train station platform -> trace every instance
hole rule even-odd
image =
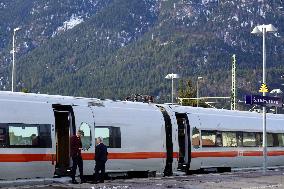
[[[158,176],[153,178],[127,179],[108,180],[104,183],[98,184],[85,183],[81,184],[70,184],[69,178],[51,179],[41,180],[45,182],[41,183],[27,181],[26,180],[25,185],[17,185],[4,186],[4,188],[14,188],[18,189],[22,188],[29,189],[39,188],[56,189],[63,189],[67,188],[82,189],[86,188],[87,189],[162,189],[166,188],[177,189],[284,189],[284,170],[277,169],[275,170],[270,170],[264,175],[261,170],[255,171],[241,171],[225,173],[193,174],[195,175],[179,175],[168,177],[162,177]],[[2,183],[4,182],[0,182],[0,188]]]

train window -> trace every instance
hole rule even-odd
[[[83,149],[86,150],[90,149],[90,148],[92,144],[91,130],[90,126],[86,123],[81,123],[80,127],[80,131],[81,129],[84,133],[84,136],[81,137],[82,145]]]
[[[95,137],[97,140],[97,137],[102,137],[103,139],[104,144],[107,146],[109,146],[109,139],[110,135],[109,132],[109,128],[97,128],[99,127],[95,128]]]
[[[263,139],[262,135],[263,137],[262,133],[256,133],[256,146],[262,146]]]
[[[222,132],[222,135],[223,147],[236,147],[237,145],[237,134],[234,132]]]
[[[274,133],[272,133],[273,143],[273,147],[278,147],[279,145],[278,134]]]
[[[103,126],[103,127],[100,126],[95,128],[95,138],[100,137],[102,137],[104,141],[104,143],[107,147],[112,148],[121,148],[121,135],[120,128],[118,127],[107,127]]]
[[[237,133],[236,131],[237,142],[237,146],[241,146],[239,147],[243,146],[243,133],[238,131]]]
[[[280,143],[278,135],[279,134],[269,133],[267,135],[267,146],[270,147],[276,147],[280,145]],[[263,134],[261,133],[256,133],[256,146],[260,146],[261,148],[263,141]]]
[[[283,147],[284,145],[284,134],[280,133],[282,134],[277,134],[278,142],[279,142],[279,146]]]
[[[274,146],[274,142],[273,135],[272,133],[268,133],[267,136],[267,146],[269,147],[273,147]]]
[[[216,146],[218,147],[222,147],[222,133],[218,131],[216,133]]]
[[[6,131],[5,133],[5,128],[0,128],[0,147],[5,147],[6,145],[6,133],[5,135]]]
[[[38,127],[34,126],[28,127],[23,125],[19,126],[13,126],[9,125],[9,144],[12,146],[37,146],[38,144],[38,135],[39,137],[38,131]]]
[[[201,132],[202,146],[205,147],[215,147],[216,145],[216,132],[214,131],[208,131],[202,130]]]
[[[256,145],[256,134],[254,133],[244,132],[243,135],[243,146],[248,147],[255,147]]]
[[[192,146],[195,148],[200,148],[200,133],[199,128],[198,130],[195,126],[192,131]]]
[[[39,146],[37,147],[44,148],[52,148],[51,131],[51,125],[47,124],[40,124],[38,125],[39,129],[39,138],[38,136],[39,142]]]
[[[41,124],[43,125],[35,124],[8,124],[8,134],[9,132],[8,146],[10,147],[31,148],[29,147],[40,148],[51,148],[52,144],[51,145],[51,140],[50,125]]]

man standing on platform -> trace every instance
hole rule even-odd
[[[107,156],[108,154],[106,145],[103,144],[103,139],[102,137],[98,137],[96,140],[97,146],[96,144],[95,151],[95,163],[96,161],[95,170],[95,178],[94,183],[98,183],[98,180],[101,184],[102,183],[104,182],[105,168],[105,164],[107,160]]]
[[[85,135],[83,134],[85,133],[81,130],[78,130],[76,134],[77,135],[72,136],[70,142],[70,154],[72,158],[73,164],[71,172],[72,183],[74,184],[78,184],[78,183],[75,179],[76,171],[78,165],[79,168],[81,182],[82,183],[84,182],[83,173],[83,162],[81,154],[82,147],[81,136]]]

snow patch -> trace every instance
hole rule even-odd
[[[232,19],[238,22],[239,20],[238,16],[236,15],[232,17]]]
[[[52,37],[53,37],[58,34],[73,28],[78,25],[84,21],[82,17],[80,16],[78,16],[72,15],[69,20],[68,20],[64,22],[63,21],[63,25],[57,28],[55,32],[53,32]]]

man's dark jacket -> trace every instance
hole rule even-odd
[[[95,148],[95,161],[104,162],[108,161],[107,160],[107,158],[108,154],[106,145],[105,145],[102,143],[98,144]]]
[[[82,143],[80,138],[75,135],[71,137],[70,142],[70,153],[71,157],[78,156],[82,155],[81,154],[81,150],[78,148],[82,148]]]

